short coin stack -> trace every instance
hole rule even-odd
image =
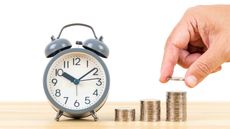
[[[166,109],[166,113],[167,113],[166,117],[166,121],[186,121],[187,116],[186,105],[186,92],[167,92],[167,96]]]
[[[141,100],[140,103],[140,121],[160,121],[161,110],[160,101],[161,100],[147,99],[145,100]]]
[[[135,109],[133,108],[127,108],[123,107],[125,108],[116,108],[115,111],[115,121],[135,121]]]

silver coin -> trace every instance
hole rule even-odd
[[[182,77],[168,77],[168,80],[177,81],[184,81],[186,80]]]
[[[120,108],[116,108],[115,111],[115,121],[135,121],[135,109],[133,108],[126,107],[122,107]]]
[[[175,92],[167,92],[167,96],[166,109],[166,121],[186,121],[187,119],[187,105],[186,96],[186,92],[183,92],[177,91]]]
[[[146,100],[141,100],[140,103],[140,121],[160,121],[161,110],[160,101],[161,100],[148,99],[144,99]]]

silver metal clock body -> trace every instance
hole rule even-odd
[[[101,58],[99,56],[92,52],[88,50],[80,48],[72,48],[70,49],[69,49],[62,51],[53,57],[46,67],[45,72],[43,78],[43,85],[45,93],[53,108],[58,112],[62,112],[62,114],[68,117],[77,118],[88,117],[86,116],[92,115],[96,112],[102,107],[105,102],[107,98],[110,85],[110,79],[109,72],[105,64]],[[77,52],[85,54],[91,56],[91,57],[96,59],[102,67],[105,75],[104,82],[105,83],[104,86],[105,86],[103,92],[100,97],[94,104],[89,106],[89,107],[81,109],[76,109],[78,110],[68,108],[58,103],[57,100],[55,100],[50,91],[48,87],[49,85],[49,80],[47,80],[47,79],[49,75],[49,71],[50,71],[52,66],[56,60],[67,54],[73,53],[76,52]]]

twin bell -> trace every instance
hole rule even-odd
[[[99,56],[104,57],[102,58],[107,58],[109,55],[109,49],[105,43],[103,42],[103,38],[101,35],[99,39],[98,39],[95,33],[93,28],[90,26],[86,24],[78,23],[72,23],[74,24],[69,24],[63,27],[60,32],[57,38],[56,39],[53,35],[51,38],[52,41],[46,46],[45,51],[45,56],[48,58],[52,57],[59,53],[59,52],[63,51],[72,47],[71,42],[64,38],[60,38],[62,31],[66,28],[72,26],[82,26],[90,28],[92,30],[94,37],[94,38],[87,39],[87,40],[83,42],[79,41],[76,41],[77,46],[78,45],[82,45],[83,47],[84,48],[95,53]]]

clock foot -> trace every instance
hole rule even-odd
[[[57,114],[55,118],[56,121],[59,121],[59,118],[63,115],[63,111],[59,110],[57,113]]]
[[[91,114],[94,119],[95,122],[96,120],[97,122],[98,118],[95,111],[94,110],[90,112]]]

